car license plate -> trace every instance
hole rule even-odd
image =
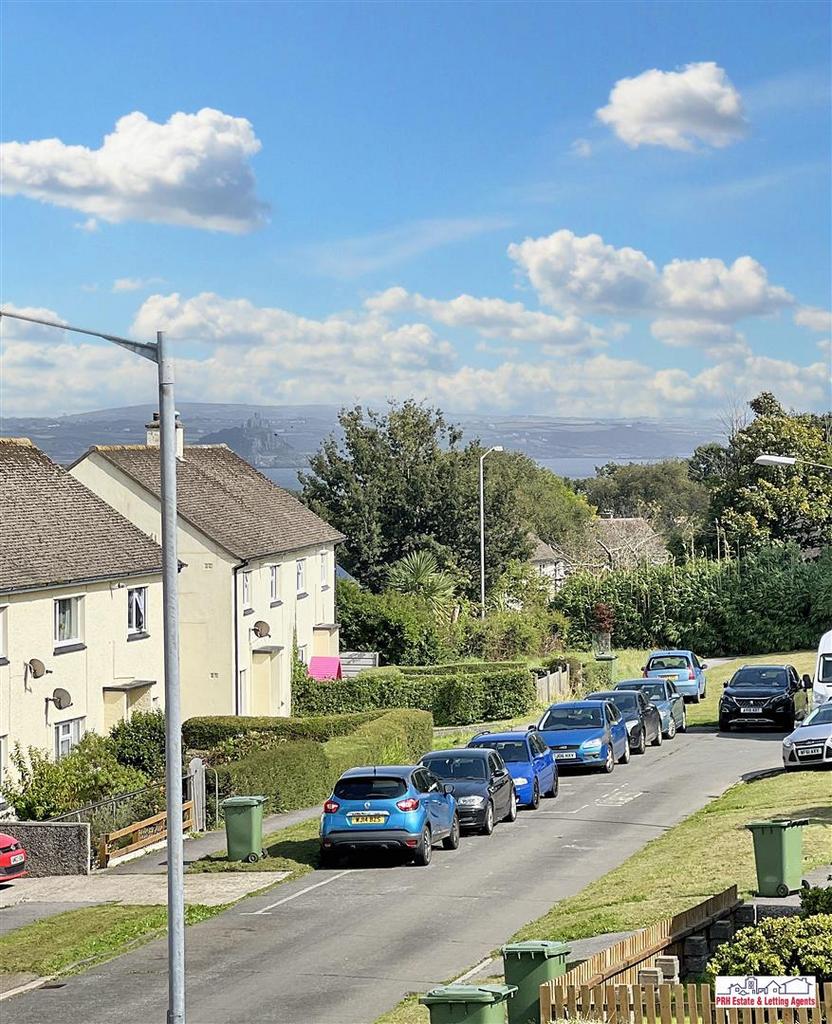
[[[575,752],[560,752],[556,751],[555,756],[557,760],[567,760],[576,759],[577,756]]]
[[[743,707],[741,710],[743,714],[762,714],[762,709],[757,707]]]
[[[22,853],[11,855],[10,862],[11,865],[16,865],[24,862],[26,856]]]
[[[797,749],[798,756],[820,756],[822,753],[822,747],[805,747]]]
[[[351,815],[349,820],[353,824],[382,824],[386,821],[386,816],[382,814],[364,814],[360,813]]]
[[[668,674],[666,673],[661,675],[660,674],[660,678],[671,681],[676,681],[677,677],[676,673],[672,673]]]

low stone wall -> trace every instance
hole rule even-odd
[[[60,875],[86,875],[90,873],[90,827],[89,823],[63,822],[27,822],[4,821],[0,830],[15,837],[26,849],[28,874],[32,877],[40,877]]]

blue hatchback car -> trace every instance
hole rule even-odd
[[[468,747],[480,748],[485,747],[496,750],[501,756],[513,779],[519,802],[533,809],[538,809],[541,796],[556,797],[558,790],[558,773],[553,753],[537,730],[524,733],[514,732],[484,732],[476,735],[468,742]]]
[[[584,700],[564,702],[551,705],[539,722],[538,729],[544,740],[552,750],[559,766],[571,765],[601,769],[609,773],[613,771],[616,761],[626,763],[631,759],[627,726],[619,711],[612,702]]]
[[[408,853],[415,863],[424,866],[430,863],[433,845],[441,840],[445,849],[453,850],[459,846],[460,829],[455,800],[448,786],[444,785],[424,766],[401,766],[358,767],[346,771],[336,783],[332,794],[324,804],[320,827],[321,864],[333,861],[338,853],[353,852],[367,848],[398,850]]]
[[[643,671],[644,678],[659,678],[672,682],[687,702],[697,703],[706,696],[706,679],[705,672],[707,665],[699,660],[693,651],[687,650],[665,650],[651,652]]]

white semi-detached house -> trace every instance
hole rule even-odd
[[[339,640],[335,614],[335,547],[344,537],[289,493],[278,487],[225,445],[185,445],[182,425],[177,421],[178,556],[180,563],[180,650],[183,715],[290,715],[291,707],[292,643],[296,636],[300,657],[307,662],[315,655],[337,656]],[[69,469],[72,474],[141,530],[158,540],[160,535],[159,434],[157,418],[148,425],[147,445],[94,446]]]
[[[0,438],[0,774],[9,771],[9,755],[15,744],[47,750],[53,757],[64,756],[87,730],[104,733],[134,710],[163,706],[163,662],[161,550],[154,541],[50,459],[27,439]],[[62,695],[55,692],[65,691],[71,703],[63,708]]]

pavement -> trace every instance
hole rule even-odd
[[[691,730],[606,775],[564,775],[558,799],[544,801],[537,812],[523,811],[514,825],[499,825],[491,837],[465,836],[457,852],[437,850],[429,868],[417,868],[392,860],[365,861],[314,873],[254,897],[187,931],[188,1024],[368,1024],[410,991],[423,991],[463,972],[483,959],[524,924],[621,863],[644,844],[721,793],[739,778],[779,764],[781,738],[775,734],[746,734]],[[61,989],[43,988],[14,997],[8,1005],[9,1018],[20,1024],[39,1024],[56,1019],[84,1020],[85,1024],[116,1024],[128,1008],[131,1018],[150,1022],[165,1020],[167,988],[165,943],[157,940],[122,957],[62,981]]]

